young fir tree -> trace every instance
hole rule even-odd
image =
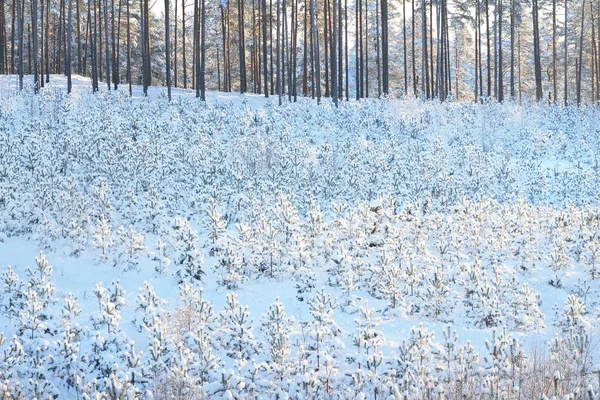
[[[173,249],[173,260],[175,264],[182,267],[177,272],[178,277],[182,280],[190,279],[193,281],[201,281],[205,272],[203,271],[204,259],[201,252],[197,248],[198,235],[190,226],[188,221],[180,218],[176,218],[173,227],[172,245]]]
[[[228,357],[239,360],[248,360],[259,352],[259,343],[255,340],[253,332],[252,324],[247,306],[241,306],[236,293],[229,293],[226,299],[226,305],[219,315],[221,330],[218,340],[221,347],[226,353]]]

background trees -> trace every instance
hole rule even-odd
[[[242,0],[211,2],[196,0],[168,1],[151,4],[145,0],[1,0],[0,5],[0,73],[33,74],[36,89],[48,82],[51,74],[79,74],[91,77],[95,91],[100,80],[105,80],[108,89],[117,89],[119,84],[142,85],[145,93],[151,84],[186,88],[192,85],[204,99],[206,90],[238,91],[271,94],[280,93],[282,98],[295,99],[298,92],[320,98],[322,94],[335,100],[352,97],[359,98],[387,95],[466,100],[547,99],[555,103],[595,104],[600,96],[600,58],[597,51],[600,38],[600,0],[567,2],[535,0],[529,3],[512,0]]]

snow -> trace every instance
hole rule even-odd
[[[7,359],[0,393],[14,393],[19,384],[29,397],[40,396],[31,382],[43,383],[63,396],[109,390],[113,381],[125,392],[144,394],[144,398],[168,398],[176,389],[197,397],[245,398],[285,393],[301,398],[324,397],[374,398],[375,394],[416,398],[444,391],[450,399],[462,378],[469,396],[518,388],[524,398],[531,394],[535,373],[519,379],[513,371],[532,372],[535,351],[543,353],[547,368],[538,379],[562,379],[584,369],[588,373],[563,385],[565,392],[580,390],[598,392],[594,366],[598,364],[600,270],[600,187],[598,109],[565,109],[534,105],[481,105],[391,100],[342,103],[340,110],[305,99],[278,107],[262,96],[210,92],[202,104],[191,90],[173,89],[174,102],[167,103],[164,88],[151,87],[146,99],[137,85],[130,99],[123,85],[118,93],[105,91],[93,96],[89,78],[73,77],[73,96],[65,97],[66,77],[52,75],[50,87],[33,97],[28,76],[24,95],[18,94],[16,76],[0,76],[0,330],[6,338],[0,349],[8,350],[15,335],[25,354]],[[57,290],[45,300],[41,284],[33,285],[34,295],[25,293],[41,251],[54,269],[49,279]],[[61,377],[53,363],[66,358],[60,350],[70,330],[82,330],[71,339],[83,351],[63,363],[74,367]],[[37,314],[22,303],[28,295],[42,300],[46,329],[25,336],[21,330],[34,322]],[[278,300],[289,318],[277,317],[283,326],[264,328],[265,315]],[[60,312],[71,292],[82,311],[70,321]],[[6,286],[9,265],[24,283],[12,296]],[[110,297],[115,287],[123,289],[125,304]],[[139,365],[129,366],[130,352],[142,352]],[[590,352],[583,359],[574,341]],[[146,306],[154,292],[160,301]],[[284,351],[272,352],[273,346],[283,343]],[[37,346],[46,358],[35,359]],[[132,383],[131,374],[146,378]]]

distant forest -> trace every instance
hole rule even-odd
[[[123,85],[143,85],[145,94],[149,85],[165,85],[170,97],[171,87],[195,89],[198,97],[204,98],[206,90],[250,92],[292,100],[302,96],[338,101],[388,95],[459,101],[537,100],[556,104],[592,105],[600,101],[600,0],[580,0],[559,2],[552,0],[238,0],[225,1],[187,0],[152,3],[146,0],[0,0],[0,73],[19,75],[21,88],[23,74],[33,75],[35,91],[50,81],[50,74],[66,74],[70,91],[72,73],[91,77],[94,91],[101,83],[111,90]]]

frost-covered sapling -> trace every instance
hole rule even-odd
[[[3,314],[8,317],[9,321],[12,321],[12,318],[17,317],[22,305],[22,287],[23,283],[18,275],[10,265],[9,265],[7,269],[0,274],[0,281],[2,284],[2,292],[0,296],[0,308]]]
[[[214,256],[219,253],[221,246],[221,241],[224,237],[226,232],[226,223],[223,219],[216,203],[216,200],[212,199],[206,209],[204,223],[207,230],[208,237],[209,253],[210,256]]]
[[[221,333],[218,339],[221,347],[226,353],[228,357],[235,359],[242,359],[247,360],[257,354],[260,348],[258,343],[254,337],[252,324],[247,306],[240,305],[238,297],[235,293],[229,293],[226,298],[226,303],[224,309],[220,312],[219,317],[221,328]]]
[[[600,236],[591,240],[586,244],[585,248],[584,259],[586,263],[590,269],[590,275],[592,279],[600,278]]]
[[[139,288],[138,295],[136,301],[136,315],[132,322],[140,332],[151,330],[155,325],[159,323],[163,315],[163,307],[162,309],[163,302],[156,294],[153,287],[149,283],[145,281],[143,287]]]
[[[167,255],[167,244],[160,239],[159,239],[155,246],[155,252],[151,253],[152,255],[152,259],[157,263],[155,267],[155,271],[158,275],[163,276],[167,276],[169,272],[168,268],[171,262]]]
[[[354,321],[357,329],[352,338],[353,345],[356,349],[354,356],[350,356],[348,361],[353,365],[353,381],[361,384],[354,389],[359,395],[377,398],[383,390],[381,382],[381,374],[383,367],[383,354],[380,349],[380,346],[383,342],[383,332],[378,329],[381,319],[374,316],[374,309],[369,307],[366,302],[359,310],[358,316]]]
[[[283,366],[291,351],[290,334],[294,322],[293,318],[288,317],[280,300],[277,298],[275,303],[271,304],[261,320],[261,329],[266,336],[269,349],[270,362],[279,367]]]
[[[238,247],[230,242],[227,242],[221,246],[220,255],[215,266],[215,270],[219,275],[218,283],[229,290],[233,290],[238,288],[243,276],[243,258],[238,253]]]
[[[549,282],[553,286],[558,288],[562,287],[562,283],[560,277],[559,279],[559,274],[570,266],[570,261],[569,257],[567,253],[567,246],[563,234],[559,231],[557,231],[557,235],[554,240],[553,248],[548,257],[550,265],[555,273],[555,278]]]
[[[187,220],[180,218],[175,218],[173,229],[172,245],[174,249],[173,255],[173,259],[176,265],[180,265],[182,269],[176,272],[180,279],[191,279],[195,281],[201,281],[205,272],[203,271],[204,259],[202,254],[197,247],[198,235],[190,226]]]
[[[116,233],[116,241],[117,243],[113,265],[122,267],[124,271],[127,271],[138,268],[139,260],[144,253],[146,252],[147,248],[144,244],[144,236],[134,230],[135,229],[131,226],[127,229],[121,226]]]
[[[98,218],[95,224],[92,225],[92,245],[100,251],[100,255],[99,257],[102,262],[107,262],[109,255],[109,250],[114,244],[114,238],[111,233],[111,229],[107,218],[102,213]]]

